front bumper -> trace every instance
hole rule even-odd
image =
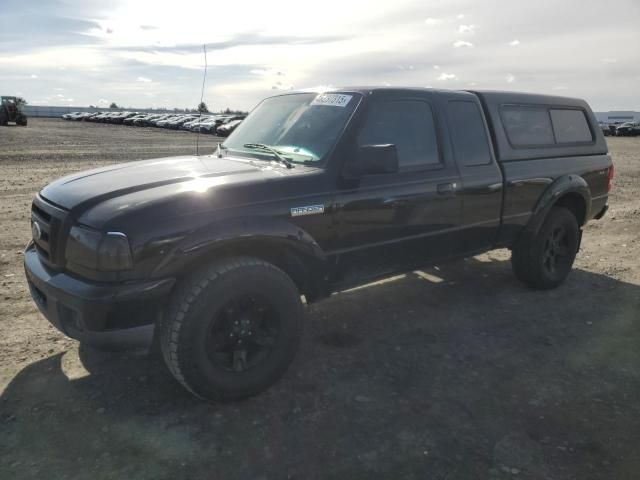
[[[137,348],[149,348],[153,340],[155,320],[175,282],[173,278],[137,283],[106,284],[85,281],[64,273],[51,271],[41,261],[33,245],[29,244],[24,253],[24,267],[31,295],[38,308],[48,321],[64,334],[89,345],[104,349],[117,350]]]

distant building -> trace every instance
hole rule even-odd
[[[611,111],[607,112],[594,112],[596,117],[599,122],[607,124],[618,124],[628,122],[640,122],[640,112],[630,111]]]

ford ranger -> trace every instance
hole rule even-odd
[[[413,88],[346,88],[323,93],[305,92],[283,94],[263,100],[212,155],[164,158],[121,164],[65,177],[44,187],[34,199],[31,212],[32,238],[23,257],[31,295],[44,316],[63,333],[84,343],[105,348],[147,347],[158,344],[169,370],[184,387],[203,399],[228,400],[255,395],[283,376],[296,351],[303,327],[303,301],[315,302],[341,290],[422,266],[501,248],[511,248],[514,276],[533,289],[551,289],[561,284],[569,274],[580,244],[584,224],[605,214],[614,170],[601,129],[587,103],[578,99],[506,92],[453,91]]]

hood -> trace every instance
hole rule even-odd
[[[186,191],[190,185],[219,184],[256,180],[285,174],[265,161],[263,166],[243,159],[219,158],[212,156],[183,156],[132,162],[88,171],[62,178],[49,184],[40,192],[41,196],[53,203],[70,210],[93,205],[106,200],[143,191],[161,188],[170,185],[175,185]]]

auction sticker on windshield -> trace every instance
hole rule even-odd
[[[311,103],[310,106],[318,105],[344,107],[348,104],[352,97],[351,95],[328,93],[318,95]]]

